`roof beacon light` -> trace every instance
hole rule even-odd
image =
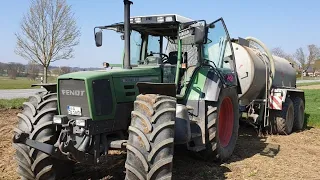
[[[161,17],[157,17],[157,22],[160,23],[164,22],[164,17],[160,16]]]
[[[141,23],[141,17],[138,17],[134,19],[135,21],[135,23]]]
[[[165,17],[165,21],[168,22],[172,22],[173,21],[173,17],[171,16],[167,16],[169,17]]]

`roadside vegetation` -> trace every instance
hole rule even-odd
[[[318,89],[306,89],[305,91],[304,89],[305,95],[306,106],[305,109],[305,117],[308,126],[319,127],[320,127],[320,90]]]
[[[27,101],[27,99],[25,98],[17,98],[15,99],[0,99],[0,109],[21,109],[22,107],[23,102]]]
[[[31,80],[25,77],[18,77],[15,79],[11,79],[7,77],[0,77],[0,89],[30,89],[32,84],[40,83],[40,80]],[[48,82],[54,82],[56,81],[56,77],[49,77],[48,80]],[[38,88],[40,87],[36,87],[34,88]]]

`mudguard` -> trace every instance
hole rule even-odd
[[[137,86],[140,94],[158,94],[165,95],[173,97],[176,97],[176,84],[172,83],[154,83],[144,82],[141,82],[137,83]]]
[[[40,86],[44,87],[47,91],[54,93],[58,92],[57,91],[57,83],[42,83],[38,84],[32,84],[31,87]]]
[[[205,82],[205,84],[203,90],[205,94],[205,100],[208,101],[218,101],[219,96],[221,88],[222,88],[222,83],[218,75],[216,75],[214,71],[208,71],[207,78]]]

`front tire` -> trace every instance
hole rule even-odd
[[[226,89],[221,89],[221,91],[217,102],[207,102],[207,138],[208,142],[206,149],[201,154],[203,158],[213,160],[220,161],[224,161],[228,159],[232,154],[234,150],[238,136],[239,122],[238,97],[237,92],[235,88],[228,88]]]
[[[13,129],[15,133],[19,133],[24,132],[29,134],[29,138],[37,141],[47,143],[52,145],[56,142],[60,132],[57,132],[55,126],[52,121],[54,115],[57,114],[57,97],[56,93],[42,92],[30,97],[28,102],[23,103],[23,111],[17,115],[18,117],[18,123],[17,128]],[[30,180],[37,179],[55,179],[69,175],[72,171],[72,167],[73,163],[57,160],[42,152],[23,144],[18,143],[14,143],[13,146],[15,148],[16,152],[15,158],[17,162],[18,166],[17,172],[21,177],[21,179],[26,179]]]
[[[172,176],[172,165],[174,149],[174,131],[176,111],[176,99],[172,97],[152,94],[148,94],[144,95],[139,95],[134,103],[134,110],[132,114],[131,124],[129,128],[129,137],[127,147],[127,159],[125,164],[126,172],[126,179],[129,180],[159,180],[157,179],[166,180],[170,180]]]

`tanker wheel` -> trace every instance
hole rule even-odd
[[[155,179],[167,180],[171,179],[172,173],[174,146],[174,129],[176,113],[176,99],[172,97],[152,94],[147,94],[145,95],[139,95],[134,103],[134,110],[131,115],[131,124],[129,127],[129,137],[127,145],[127,159],[125,164],[126,172],[126,179],[131,180],[157,180]]]
[[[273,131],[272,129],[273,134],[289,135],[292,131],[294,122],[294,105],[291,99],[287,97],[285,103],[283,103],[282,110],[271,110],[270,113],[270,117],[272,125]]]
[[[47,143],[52,145],[56,142],[59,135],[60,131],[56,131],[56,128],[52,121],[54,115],[57,114],[57,97],[56,93],[41,92],[34,95],[30,97],[28,102],[23,102],[23,111],[17,115],[18,117],[18,126],[14,129],[14,133],[19,133],[24,132],[29,134],[29,138],[41,142]],[[59,160],[51,158],[50,156],[26,145],[18,143],[14,143],[13,146],[16,151],[15,158],[17,162],[18,166],[17,171],[21,178],[30,180],[35,179],[58,179],[65,176],[70,175],[72,172],[73,163]]]
[[[223,161],[229,158],[232,154],[234,150],[238,136],[239,122],[238,97],[237,92],[235,88],[229,88],[227,89],[221,89],[218,101],[216,102],[207,102],[207,130],[206,137],[209,143],[207,145],[206,149],[201,154],[203,158],[210,160],[214,160]]]
[[[294,106],[294,117],[293,130],[294,130],[298,131],[303,129],[304,125],[304,104],[303,100],[299,97],[295,97],[297,98],[294,98],[293,102]]]

